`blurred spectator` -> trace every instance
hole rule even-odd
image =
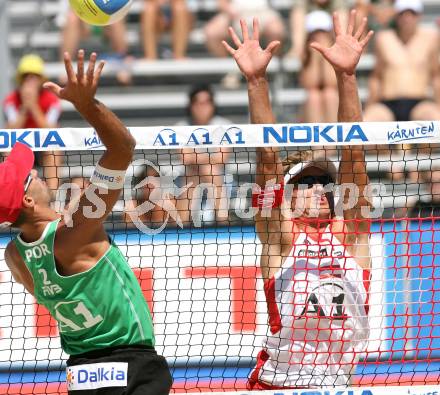
[[[183,121],[179,122],[176,126],[193,125],[226,125],[230,124],[230,120],[217,115],[217,110],[215,102],[214,93],[210,85],[206,84],[200,84],[192,87],[189,92],[188,97],[187,118]]]
[[[396,13],[396,29],[391,29],[379,32],[376,38],[376,65],[369,82],[370,96],[364,116],[365,121],[383,121],[434,120],[440,119],[440,90],[439,57],[439,34],[436,30],[418,26],[423,10],[422,0],[397,0],[394,6]],[[435,102],[428,100],[431,85],[434,89]]]
[[[19,63],[16,76],[17,88],[7,96],[4,101],[3,106],[6,122],[6,128],[13,129],[29,129],[52,128],[57,127],[61,111],[61,105],[57,96],[42,86],[46,78],[44,72],[44,61],[37,55],[30,54],[22,57]],[[49,152],[42,152],[37,155],[38,164],[43,167],[43,175],[49,187],[54,191],[58,188],[57,168],[62,164],[62,157],[61,153]]]
[[[419,200],[415,202],[411,208],[409,213],[409,217],[415,218],[420,217],[440,217],[440,170],[434,170],[432,171],[420,173],[420,180],[428,185],[428,195],[422,195]]]
[[[285,34],[285,28],[281,15],[271,7],[268,0],[218,0],[218,7],[220,12],[209,21],[205,26],[206,44],[209,51],[215,56],[220,57],[224,57],[228,55],[221,41],[229,39],[228,27],[233,26],[236,31],[241,31],[239,24],[240,19],[245,19],[248,23],[252,24],[253,17],[257,17],[259,21],[261,36],[268,42],[275,40],[283,41]],[[222,83],[226,88],[234,89],[239,86],[241,76],[240,73],[234,70],[225,77]]]
[[[304,122],[335,122],[337,118],[338,100],[337,83],[334,71],[330,64],[316,51],[308,47],[311,42],[316,41],[327,47],[332,45],[332,21],[331,16],[326,12],[319,9],[308,14],[306,18],[305,30],[307,31],[306,46],[303,58],[302,68],[300,72],[300,83],[307,92],[307,99],[304,106]]]
[[[113,67],[116,73],[116,77],[119,83],[123,85],[129,85],[131,82],[131,77],[130,64],[132,59],[128,54],[128,48],[126,26],[125,21],[123,20],[104,27],[89,25],[81,21],[79,17],[70,9],[68,0],[59,0],[59,12],[56,21],[57,25],[62,29],[62,39],[60,49],[60,58],[62,61],[64,52],[68,52],[72,54],[76,53],[79,47],[80,41],[88,37],[92,34],[97,34],[101,35],[103,32],[110,42],[112,53],[101,57],[107,61],[107,70]],[[66,77],[64,73],[60,78],[60,82],[64,84]]]
[[[186,57],[189,35],[192,23],[192,16],[188,8],[186,0],[144,0],[144,9],[141,17],[144,53],[144,57],[150,60],[154,60],[158,58],[157,50],[159,35],[165,31],[171,30],[173,59],[183,59]]]
[[[393,6],[394,0],[356,0],[356,6],[358,13],[358,20],[360,20],[364,17],[368,17],[368,23],[371,30],[378,31],[386,28],[390,28],[393,22],[395,15],[395,11]]]
[[[306,44],[306,15],[313,11],[320,10],[331,14],[335,11],[338,11],[341,19],[341,25],[345,27],[345,20],[348,19],[348,0],[292,0],[293,4],[291,10],[289,19],[290,23],[291,41],[292,48],[287,55],[301,59],[303,58]]]
[[[219,211],[220,205],[221,189],[224,183],[225,165],[229,161],[232,151],[230,148],[186,148],[181,150],[182,156],[182,161],[185,167],[185,180],[184,184],[193,183],[192,187],[188,190],[187,195],[188,200],[179,202],[179,211],[190,211],[194,190],[197,185],[204,183],[214,184],[216,198],[215,202],[207,198],[199,209],[203,220],[208,222],[216,220],[219,222],[227,222],[228,218]],[[214,94],[210,86],[206,85],[199,85],[193,87],[189,93],[189,102],[187,112],[188,115],[186,120],[178,123],[177,126],[190,125],[198,126],[207,125],[227,125],[231,124],[230,120],[217,115]],[[191,213],[196,216],[199,213]]]

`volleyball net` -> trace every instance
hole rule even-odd
[[[230,391],[245,395],[249,378],[283,387],[326,387],[326,390],[277,390],[272,394],[425,394],[437,390],[440,377],[440,122],[248,125],[130,128],[138,143],[120,199],[104,225],[125,256],[138,279],[153,314],[158,352],[166,357],[174,377],[174,393],[210,393]],[[4,247],[15,234],[4,230],[0,235],[0,392],[10,394],[66,393],[65,356],[61,349],[56,321],[11,276],[4,261]],[[38,170],[54,193],[53,208],[62,214],[85,188],[104,147],[93,129],[50,129],[44,130],[0,130],[0,149],[5,155],[18,140],[35,148]],[[283,169],[287,171],[304,162],[333,163],[340,173],[321,170],[313,180],[313,172],[292,174],[291,179],[262,188],[257,179],[262,146],[278,152],[280,160],[297,158]],[[370,200],[361,217],[344,219],[344,213],[357,207],[363,177],[357,173],[341,193],[340,176],[341,164],[347,151],[364,151]],[[316,204],[318,218],[323,204],[328,204],[332,216],[338,214],[343,225],[319,235],[300,220],[312,215],[309,207],[297,214],[301,205],[293,207],[317,183],[334,189],[322,189]],[[290,223],[292,245],[285,257],[266,252],[261,241],[276,238],[269,223],[276,221]],[[264,255],[281,267],[266,274],[261,266]],[[368,253],[357,248],[364,233],[369,241]],[[257,221],[264,222],[268,235],[256,228]],[[284,218],[286,202],[290,217]],[[343,387],[354,387],[344,392]]]

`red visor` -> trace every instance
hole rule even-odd
[[[0,164],[0,227],[8,226],[17,220],[22,207],[22,201],[24,194],[24,183],[33,167],[34,161],[34,155],[31,149],[24,144],[17,142],[14,146],[10,154],[3,163]]]

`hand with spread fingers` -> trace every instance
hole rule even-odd
[[[225,48],[234,58],[243,74],[248,81],[260,78],[265,77],[267,67],[277,49],[280,45],[280,41],[273,41],[268,45],[266,49],[262,49],[259,40],[259,25],[258,20],[254,17],[253,24],[253,33],[251,38],[249,34],[248,26],[244,20],[240,20],[243,40],[242,42],[232,27],[229,27],[229,33],[236,47],[236,50],[224,41],[222,43]]]
[[[44,87],[50,90],[60,98],[70,102],[79,110],[88,104],[93,103],[97,89],[99,80],[105,63],[102,60],[96,67],[97,54],[94,52],[90,55],[89,62],[86,73],[84,71],[84,61],[85,55],[84,50],[79,50],[77,56],[77,72],[75,73],[70,56],[66,51],[64,54],[64,60],[67,77],[67,82],[65,87],[61,87],[53,82],[45,82]]]
[[[344,34],[338,12],[333,13],[333,22],[336,39],[334,44],[328,49],[321,44],[316,42],[311,43],[310,47],[320,52],[328,62],[332,65],[336,72],[344,72],[348,74],[354,74],[362,53],[373,35],[373,31],[369,31],[366,35],[367,25],[367,18],[363,18],[361,23],[357,30],[355,30],[356,18],[356,10],[351,10],[348,26]]]

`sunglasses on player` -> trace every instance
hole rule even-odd
[[[27,189],[28,190],[31,183],[33,179],[33,177],[31,173],[30,172],[24,184],[24,192],[27,193]]]
[[[324,186],[334,182],[334,180],[329,175],[325,174],[326,175],[309,175],[303,176],[296,180],[294,184],[297,185],[307,185],[309,189],[310,188],[317,184],[320,184]]]

